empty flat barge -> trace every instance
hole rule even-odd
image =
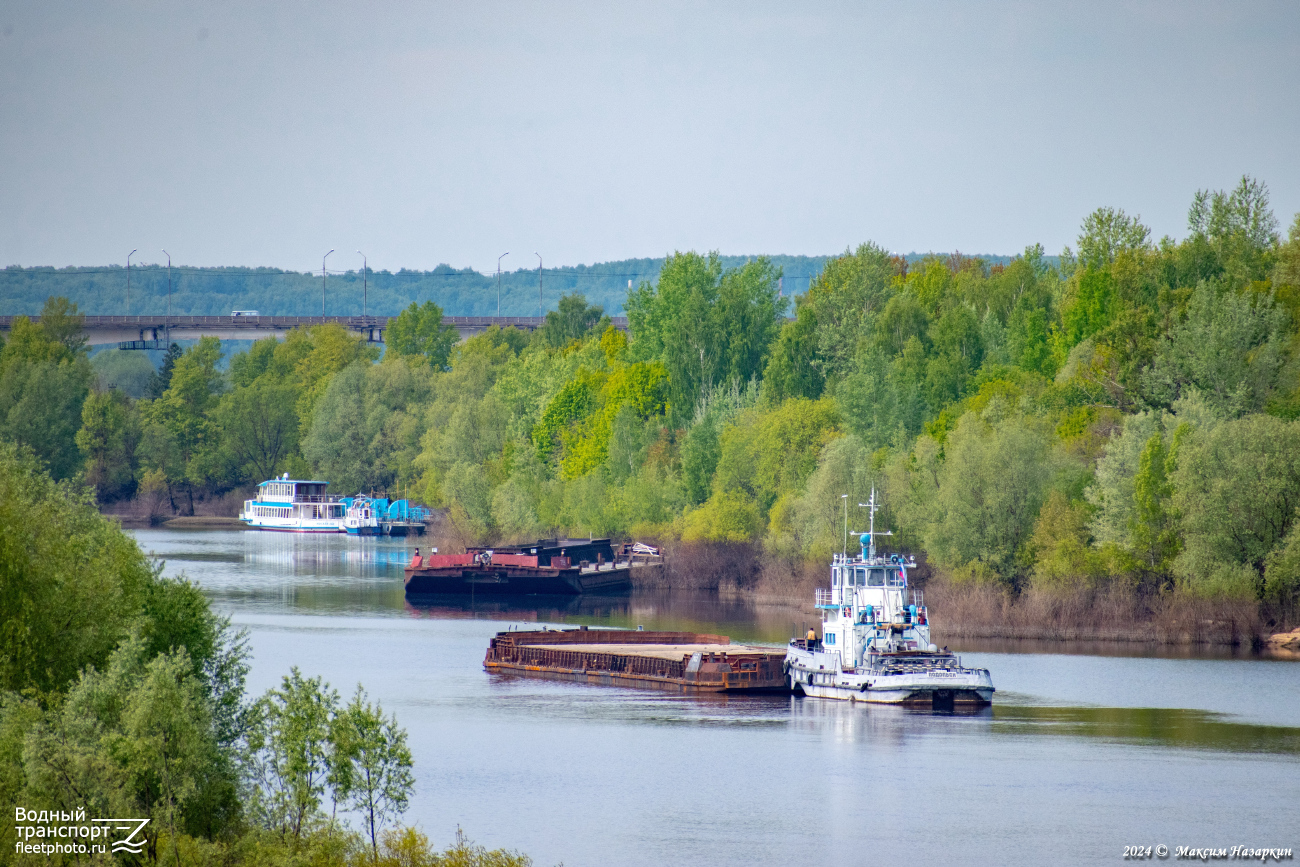
[[[790,691],[783,667],[785,650],[732,644],[727,636],[679,632],[658,632],[619,630],[589,630],[585,627],[569,630],[501,631],[490,642],[484,664],[487,671],[607,685],[659,689],[684,693],[753,692],[785,693]]]

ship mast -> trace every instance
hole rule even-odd
[[[867,535],[869,540],[868,545],[868,560],[874,560],[876,556],[876,548],[874,538],[875,534],[874,529],[874,519],[875,513],[883,507],[876,502],[876,492],[873,485],[871,492],[869,503],[865,504],[860,503],[858,506],[869,509],[869,529]],[[879,535],[892,535],[892,531],[885,531]]]

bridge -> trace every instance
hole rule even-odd
[[[124,349],[165,349],[168,342],[210,336],[225,340],[250,340],[273,336],[281,339],[292,328],[329,324],[337,324],[371,342],[383,343],[385,331],[395,317],[350,316],[105,316],[85,315],[82,332],[90,345],[117,344]],[[443,323],[456,328],[461,341],[495,326],[533,331],[546,321],[541,317],[444,316]],[[15,316],[0,316],[0,332],[9,333]],[[628,326],[626,317],[612,317],[613,326],[626,332]],[[30,316],[32,322],[39,323],[40,316]]]

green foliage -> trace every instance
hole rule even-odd
[[[75,437],[75,442],[84,459],[85,481],[96,489],[97,496],[104,502],[129,496],[135,489],[136,452],[141,436],[140,421],[135,407],[124,392],[113,390],[89,394],[82,408],[82,424]]]
[[[414,783],[411,754],[406,744],[406,732],[398,726],[396,717],[384,717],[382,707],[368,703],[364,690],[359,684],[352,701],[338,712],[331,722],[330,738],[334,748],[330,758],[331,780],[341,800],[361,815],[371,841],[372,853],[378,859],[378,833],[387,817],[405,812]]]
[[[1144,378],[1147,393],[1154,404],[1167,406],[1190,389],[1196,389],[1216,411],[1228,417],[1263,409],[1276,386],[1286,353],[1288,316],[1273,303],[1271,296],[1252,296],[1226,289],[1221,283],[1206,281],[1198,284],[1192,295],[1185,321],[1174,326]]]
[[[538,333],[539,338],[548,345],[555,348],[564,347],[575,341],[580,341],[599,325],[603,316],[603,309],[595,305],[588,305],[585,297],[577,293],[562,296],[559,301],[557,310],[547,312],[544,322]],[[605,328],[598,328],[602,333]]]
[[[713,482],[715,492],[727,494],[740,493],[751,499],[762,513],[766,513],[782,493],[800,489],[816,467],[822,448],[840,434],[838,409],[830,399],[814,401],[795,399],[769,409],[754,409],[740,415],[721,432],[719,459]]]
[[[314,412],[312,425],[302,444],[302,453],[318,477],[326,479],[338,490],[347,492],[381,490],[414,477],[413,463],[419,451],[420,426],[419,417],[409,411],[428,401],[431,392],[428,369],[422,365],[411,365],[398,358],[376,365],[355,363],[334,376]]]
[[[946,439],[944,460],[937,470],[932,510],[922,532],[927,550],[936,562],[950,569],[1014,584],[1023,576],[1026,550],[1041,506],[1056,475],[1046,435],[1015,416],[992,424],[973,413],[966,413]]]
[[[744,382],[762,375],[785,308],[785,299],[778,297],[779,270],[763,257],[737,269],[724,270],[716,253],[706,258],[695,253],[678,253],[668,257],[655,287],[645,284],[629,294],[627,305],[634,360],[661,362],[669,377],[669,412],[674,421],[687,418],[705,389],[733,380]]]
[[[258,702],[255,722],[248,735],[256,787],[252,808],[259,821],[282,836],[300,839],[318,813],[328,788],[332,796],[338,791],[331,783],[331,763],[334,746],[331,740],[331,723],[338,710],[338,694],[319,678],[305,678],[295,666],[283,679],[280,689],[272,689]]]
[[[1140,217],[1129,217],[1123,210],[1106,207],[1097,209],[1084,220],[1078,240],[1078,262],[1083,269],[1100,270],[1113,263],[1119,256],[1145,250],[1150,247],[1150,229],[1140,223]]]
[[[19,691],[30,688],[43,692],[64,688],[85,666],[101,666],[140,616],[148,588],[158,580],[140,549],[111,522],[98,514],[92,495],[85,489],[51,480],[31,453],[7,443],[0,443],[0,689]]]
[[[1173,503],[1180,517],[1184,547],[1174,564],[1174,572],[1187,590],[1205,594],[1223,593],[1261,599],[1267,586],[1267,565],[1271,556],[1283,557],[1300,502],[1300,424],[1262,415],[1252,415],[1223,423],[1190,436],[1180,444],[1173,479]]]
[[[93,374],[80,337],[80,322],[74,306],[59,297],[47,300],[40,325],[34,325],[25,317],[15,318],[8,340],[0,350],[0,438],[30,447],[48,466],[56,478],[70,478],[79,468],[82,460],[74,439],[81,424],[82,405],[88,395]]]
[[[1133,506],[1130,529],[1134,550],[1151,570],[1166,570],[1179,548],[1176,517],[1171,508],[1173,488],[1168,475],[1177,466],[1172,451],[1166,449],[1163,432],[1155,432],[1146,443],[1140,456],[1138,470],[1134,480]]]
[[[299,394],[292,383],[269,376],[255,379],[223,395],[212,415],[220,434],[221,442],[243,481],[258,482],[275,476],[285,469],[298,448],[299,420],[294,408]]]
[[[399,356],[421,356],[433,369],[444,369],[458,337],[455,327],[442,324],[443,310],[430,300],[421,306],[413,302],[390,323],[385,334],[385,340],[388,351]]]

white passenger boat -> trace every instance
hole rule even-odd
[[[256,498],[246,501],[239,517],[248,527],[255,529],[311,533],[338,533],[344,531],[344,504],[326,494],[327,483],[322,481],[290,480],[287,473],[282,477],[260,483]]]
[[[809,697],[894,704],[915,704],[939,708],[989,704],[995,691],[988,669],[963,668],[958,657],[931,644],[928,617],[922,593],[909,589],[907,573],[916,563],[899,555],[877,555],[874,540],[874,515],[877,509],[874,489],[869,503],[870,529],[861,536],[861,555],[834,555],[829,590],[817,588],[815,602],[822,615],[822,638],[796,638],[789,643],[785,663],[791,687]]]

